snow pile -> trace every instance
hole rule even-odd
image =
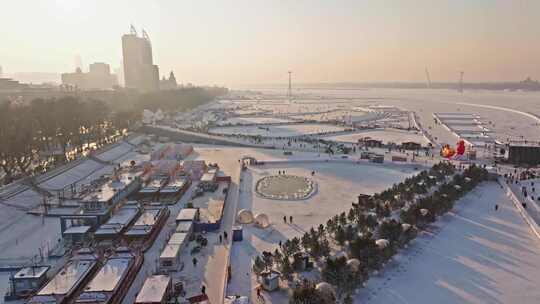
[[[150,111],[152,110],[144,109],[143,112],[143,116],[142,120],[144,124],[154,124],[157,122],[162,121],[165,117],[165,116],[160,108],[155,112]]]

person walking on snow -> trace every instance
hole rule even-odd
[[[261,286],[258,286],[256,290],[257,298],[257,299],[263,303],[265,303],[265,299],[262,294],[261,291]]]

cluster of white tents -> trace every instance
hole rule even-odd
[[[269,218],[267,214],[261,213],[257,214],[254,216],[252,212],[249,210],[243,209],[238,212],[237,217],[237,221],[241,224],[249,224],[254,223],[256,227],[263,228],[263,229],[269,227],[271,223]]]

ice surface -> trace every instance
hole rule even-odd
[[[332,125],[318,124],[291,124],[289,125],[268,125],[254,126],[232,127],[223,127],[211,128],[209,132],[215,134],[221,134],[232,135],[236,134],[245,135],[250,135],[254,136],[259,135],[269,137],[288,137],[309,134],[323,133],[343,131],[344,128]]]
[[[429,142],[420,132],[399,130],[393,129],[384,129],[382,130],[370,130],[362,131],[346,134],[325,137],[325,139],[330,140],[341,142],[354,143],[358,143],[358,140],[362,138],[369,137],[373,139],[382,140],[384,144],[390,142],[398,144],[405,142],[415,142],[421,144],[426,147]]]
[[[291,122],[291,120],[272,117],[258,116],[255,116],[251,117],[237,117],[229,118],[223,121],[218,122],[218,124],[223,125],[228,125],[226,124],[235,125],[258,124],[281,123]]]

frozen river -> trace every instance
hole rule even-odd
[[[347,104],[356,106],[375,105],[396,106],[416,113],[421,124],[441,142],[455,142],[456,137],[445,129],[434,123],[433,113],[442,112],[455,112],[474,113],[480,115],[483,121],[493,123],[489,125],[495,138],[501,140],[505,140],[509,138],[518,139],[522,136],[531,140],[540,141],[540,127],[538,118],[540,114],[540,92],[517,92],[495,91],[466,91],[462,93],[453,90],[403,89],[356,89],[352,88],[330,89],[319,89],[308,88],[304,89],[297,89],[294,93],[297,99],[295,107],[300,108],[302,103],[309,104],[309,108],[317,108],[317,104]],[[287,90],[283,89],[256,89],[264,94],[279,96],[283,96]]]
[[[209,132],[214,134],[233,135],[246,135],[255,136],[259,135],[265,137],[290,137],[311,134],[315,134],[344,131],[344,128],[332,125],[320,124],[309,124],[304,124],[271,125],[245,126],[223,127],[210,128]]]

